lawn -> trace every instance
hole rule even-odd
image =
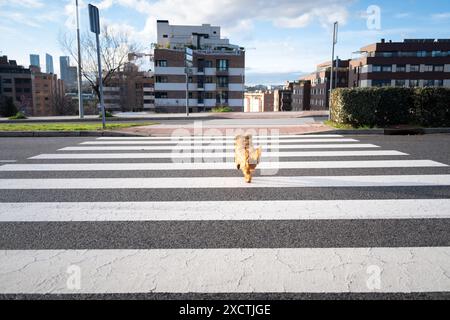
[[[97,131],[102,130],[102,123],[72,123],[62,122],[60,123],[10,123],[0,124],[0,131]],[[106,130],[110,130],[127,128],[131,127],[144,126],[154,125],[158,123],[146,122],[140,123],[112,123],[106,124]]]

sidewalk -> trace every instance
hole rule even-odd
[[[188,117],[184,114],[180,113],[168,114],[146,113],[116,113],[114,118],[107,119],[107,121],[152,121],[175,120],[198,120],[221,119],[284,119],[310,117],[320,117],[327,116],[327,111],[304,111],[300,112],[278,112],[256,113],[193,113]],[[68,122],[91,121],[100,121],[101,119],[96,115],[89,115],[82,119],[77,116],[65,116],[43,117],[31,117],[25,120],[10,120],[7,118],[0,118],[0,123],[10,123],[43,122]]]

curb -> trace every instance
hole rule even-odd
[[[335,130],[327,132],[329,134],[333,134],[356,135],[413,135],[436,134],[450,134],[450,128],[412,128],[410,129],[379,129],[357,130],[347,130],[349,129],[341,130]]]
[[[141,135],[130,133],[119,132],[113,131],[99,131],[101,132],[93,131],[5,131],[1,132],[0,130],[0,137],[140,137]]]

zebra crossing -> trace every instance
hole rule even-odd
[[[53,153],[37,154],[22,162],[0,164],[0,296],[56,294],[78,295],[95,294],[209,294],[319,293],[328,294],[351,293],[449,293],[450,286],[450,199],[440,193],[450,187],[450,172],[448,164],[412,155],[401,150],[393,150],[339,135],[297,135],[275,136],[266,135],[254,137],[254,143],[263,147],[263,158],[252,184],[246,184],[233,163],[233,136],[148,137],[103,137],[60,148]]]

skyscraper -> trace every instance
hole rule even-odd
[[[67,56],[61,56],[60,59],[60,75],[61,79],[67,83],[69,76],[70,58]]]
[[[30,54],[30,64],[31,66],[40,67],[40,56],[37,54]]]
[[[49,73],[54,74],[53,59],[53,58],[50,54],[46,54],[46,73]]]

